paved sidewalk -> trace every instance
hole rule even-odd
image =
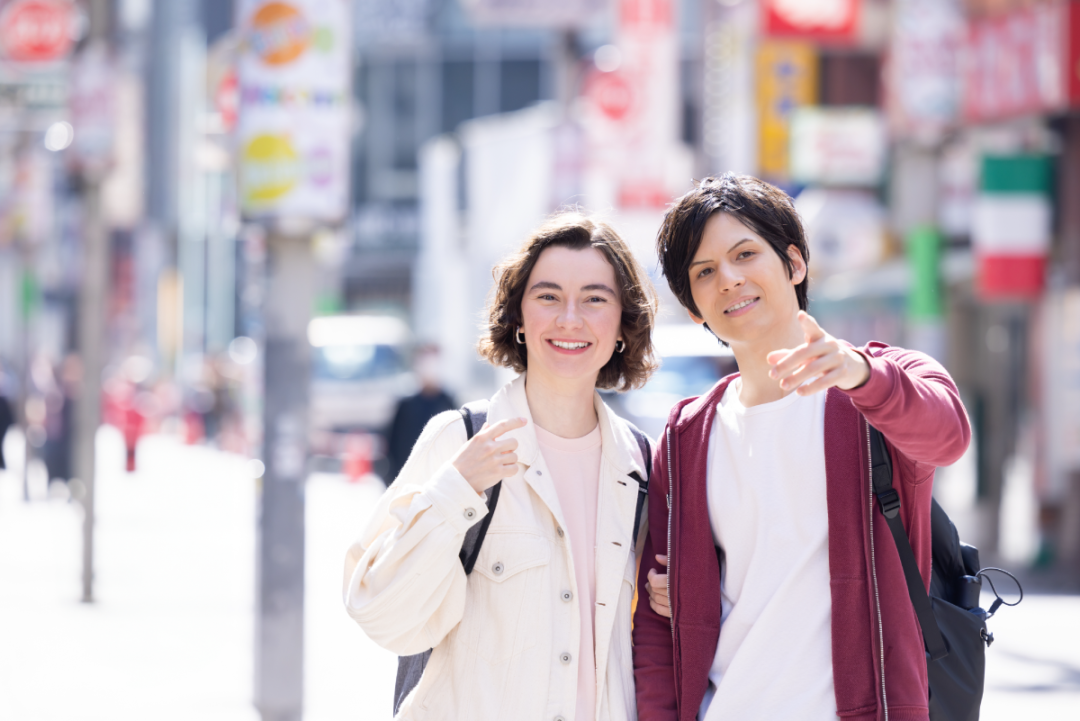
[[[18,476],[0,471],[0,721],[258,721],[251,703],[256,495],[243,458],[202,448],[183,446],[170,437],[149,437],[140,447],[140,472],[123,474],[120,437],[107,428],[99,439],[100,467],[96,603],[79,604],[81,522],[77,504],[43,498],[23,504]],[[336,475],[315,475],[307,485],[306,721],[389,720],[396,659],[367,639],[343,612],[339,594],[344,550],[363,523],[383,488],[377,481],[351,485]],[[1080,595],[1030,595],[1018,609],[1004,608],[990,624],[998,640],[988,652],[988,687],[981,721],[1080,720],[1080,640],[1075,621],[1080,615]]]

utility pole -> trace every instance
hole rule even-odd
[[[264,372],[265,396],[263,416],[265,473],[262,480],[258,541],[258,598],[255,703],[264,721],[299,721],[302,713],[303,681],[305,512],[310,354],[307,332],[315,291],[315,263],[308,235],[274,232],[269,235],[267,285],[264,304],[265,336]]]
[[[82,283],[79,293],[78,316],[78,340],[82,369],[82,377],[75,419],[74,471],[82,482],[83,529],[82,580],[82,602],[93,602],[94,562],[95,479],[95,438],[101,417],[101,374],[104,364],[105,340],[105,303],[108,284],[108,235],[102,211],[101,192],[104,170],[91,164],[83,168],[81,184],[84,250]],[[88,52],[96,46],[109,47],[110,19],[110,0],[91,0],[87,4],[89,25],[86,43],[80,54]],[[75,134],[81,130],[76,124]]]

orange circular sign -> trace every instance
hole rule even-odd
[[[282,2],[267,2],[252,16],[250,42],[257,55],[269,65],[284,65],[297,59],[307,48],[311,39],[311,28],[301,12],[293,6]]]

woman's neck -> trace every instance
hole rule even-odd
[[[590,382],[569,381],[565,379],[553,379],[539,373],[529,372],[526,377],[525,391],[533,422],[542,429],[562,438],[579,438],[588,434],[596,427],[598,420],[594,404],[595,379]]]
[[[778,381],[769,377],[769,372],[772,366],[767,360],[767,355],[774,351],[784,349],[793,349],[805,342],[805,336],[797,320],[795,318],[791,325],[780,332],[743,344],[731,344],[739,369],[741,384],[739,399],[744,408],[780,400],[795,389],[785,390],[781,388]]]

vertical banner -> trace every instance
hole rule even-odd
[[[974,208],[972,239],[977,261],[979,293],[986,299],[1010,298],[1019,299],[1034,299],[1041,295],[1045,281],[1045,267],[1051,239],[1051,189],[1052,169],[1050,159],[1043,155],[1013,155],[1009,156],[987,156],[982,159],[980,189]]]
[[[671,170],[678,157],[680,104],[679,97],[678,52],[674,22],[676,0],[621,0],[618,4],[618,23],[611,67],[597,68],[586,80],[584,92],[587,104],[591,162],[604,175],[615,180],[615,203],[622,208],[660,208],[669,202],[675,191]]]
[[[806,43],[777,41],[766,41],[759,45],[756,64],[758,83],[759,142],[758,170],[762,177],[773,182],[784,183],[790,181],[790,137],[791,115],[796,108],[816,103],[818,92],[817,54],[812,46]]]
[[[350,17],[348,0],[241,0],[237,3],[240,34],[238,147],[241,205],[246,217],[287,217],[326,222],[340,222],[347,212],[350,126]]]

